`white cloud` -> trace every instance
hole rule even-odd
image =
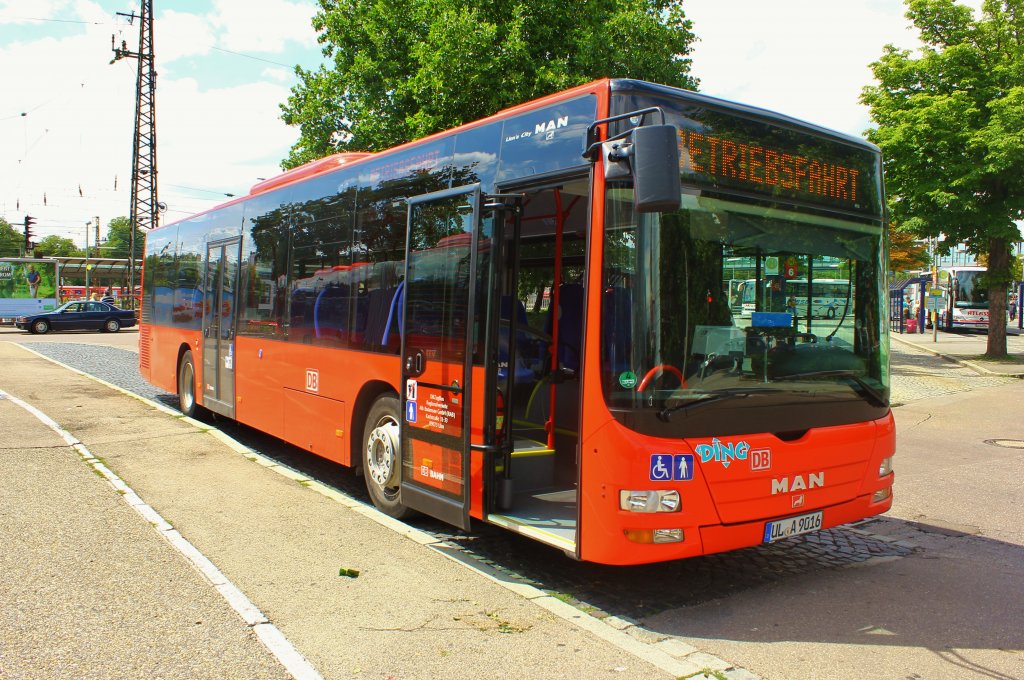
[[[283,0],[265,0],[255,3],[250,0],[215,0],[215,14],[210,18],[220,30],[220,46],[228,50],[270,53],[281,53],[289,41],[308,46],[316,45],[316,35],[311,26],[311,20],[317,9],[313,4]]]
[[[137,49],[137,27],[114,21],[114,4],[84,1],[43,4],[31,0],[32,17],[59,11],[59,18],[91,22],[74,25],[76,32],[68,36],[67,24],[54,25],[54,36],[0,44],[0,71],[3,75],[4,95],[0,102],[0,215],[17,225],[26,213],[38,218],[37,237],[58,233],[83,242],[86,222],[99,215],[103,223],[129,212],[137,60],[124,59],[111,66],[110,35],[118,30],[130,49]],[[158,11],[154,40],[157,52],[157,143],[159,199],[170,206],[165,222],[211,207],[219,200],[214,191],[243,194],[261,177],[274,176],[298,133],[279,120],[279,104],[288,97],[291,73],[284,69],[266,69],[257,82],[216,89],[203,80],[208,72],[197,72],[197,80],[176,77],[174,70],[161,65],[186,55],[200,58],[222,39],[211,14]],[[295,27],[283,29],[280,22],[267,22],[276,41],[290,40]],[[256,45],[266,30],[250,23],[257,34],[248,44]],[[237,46],[246,44],[237,25],[232,28]],[[315,43],[315,35],[308,23],[309,7],[303,30]],[[13,14],[10,3],[0,6],[0,12]]]
[[[865,0],[837,3],[814,0],[788,0],[784,3],[768,3],[755,0],[736,0],[725,4],[716,0],[688,0],[685,7],[700,40],[693,51],[694,72],[701,80],[702,92],[777,111],[858,136],[870,123],[867,110],[857,102],[863,87],[873,82],[869,64],[880,57],[887,42],[910,48],[916,45],[915,33],[909,30],[902,3]]]
[[[0,25],[9,24],[29,23],[28,18],[41,19],[53,18],[59,16],[59,11],[68,4],[67,0],[9,0],[0,3]]]
[[[279,68],[271,67],[263,70],[261,74],[263,77],[281,82],[291,82],[294,76],[294,72],[284,68]]]
[[[158,60],[162,65],[183,57],[207,55],[215,42],[213,29],[208,19],[195,14],[167,10],[162,12],[154,12],[154,48],[159,47]]]

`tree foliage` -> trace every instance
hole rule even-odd
[[[0,256],[5,257],[15,257],[22,256],[24,248],[24,233],[14,228],[6,219],[0,217]]]
[[[1020,238],[1013,221],[1024,218],[1024,0],[985,0],[978,16],[968,7],[946,0],[907,0],[907,17],[919,31],[924,47],[916,54],[889,45],[872,68],[878,84],[864,89],[862,97],[878,127],[867,134],[884,151],[887,188],[894,218],[919,236],[943,237],[940,250],[962,241],[975,254],[987,254],[990,270],[989,281],[990,319],[987,355],[1004,356],[1006,352],[1004,314],[1010,271],[1010,244]]]
[[[108,224],[107,239],[101,251],[103,257],[129,259],[129,240],[131,228],[129,218],[122,216],[112,219]],[[143,253],[145,236],[142,230],[136,228],[135,237],[135,259],[141,259]]]
[[[78,247],[72,239],[53,234],[47,236],[37,243],[33,250],[33,254],[38,257],[82,257],[84,254],[84,250]]]
[[[319,0],[320,10],[312,21],[331,65],[312,71],[297,68],[300,81],[282,108],[284,121],[300,128],[301,136],[283,165],[290,167],[339,151],[377,151],[495,113],[506,107],[602,77],[640,78],[691,89],[696,87],[688,57],[694,37],[679,0],[406,0]]]
[[[931,263],[926,244],[922,244],[915,234],[893,221],[889,226],[889,269],[894,272],[903,272],[922,269]]]

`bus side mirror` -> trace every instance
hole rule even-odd
[[[670,125],[654,125],[635,128],[632,132],[632,145],[630,162],[634,183],[634,207],[637,213],[656,212],[670,212],[678,210],[681,205],[681,193],[679,139],[677,127]]]

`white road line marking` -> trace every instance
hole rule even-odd
[[[298,651],[291,643],[243,593],[205,556],[167,522],[112,471],[93,457],[86,447],[42,411],[5,391],[0,390],[0,397],[10,401],[31,414],[62,438],[95,470],[115,489],[126,503],[156,529],[158,533],[208,580],[224,599],[256,634],[263,644],[296,680],[323,680],[322,676]]]

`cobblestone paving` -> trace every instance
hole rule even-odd
[[[926,398],[973,390],[979,388],[1019,382],[1018,378],[982,375],[969,368],[919,350],[893,342],[891,356],[892,383],[891,388],[891,402],[894,407],[899,405]]]
[[[599,617],[609,614],[622,618],[639,620],[663,611],[710,601],[765,584],[777,582],[820,570],[847,567],[876,558],[902,557],[913,552],[910,546],[872,535],[850,525],[751,548],[673,562],[629,567],[617,567],[555,559],[550,550],[527,539],[494,530],[485,530],[474,535],[446,534],[442,527],[433,527],[435,532],[474,556],[513,577],[560,596]]]

